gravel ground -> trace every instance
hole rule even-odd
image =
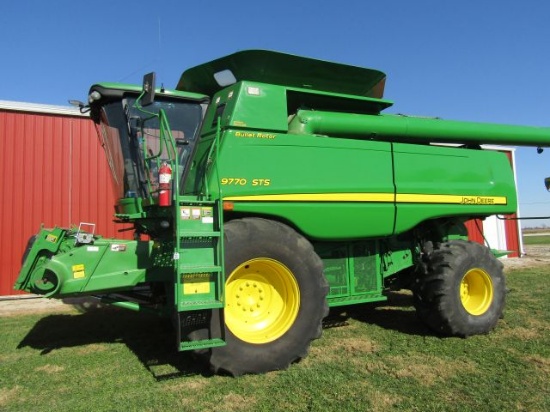
[[[23,296],[4,297],[0,297],[0,316],[8,316],[29,313],[56,313],[71,312],[75,313],[82,312],[88,309],[100,307],[96,300],[89,298],[75,298],[59,300],[57,299],[47,299],[37,295],[21,295]]]
[[[0,297],[0,316],[6,316],[27,313],[75,312],[99,306],[93,299],[83,298],[76,298],[60,300],[54,299],[45,299],[41,297],[32,295],[23,295],[25,296],[5,297]],[[526,253],[523,257],[502,259],[506,271],[521,268],[550,265],[550,245],[526,245],[525,248]]]
[[[512,258],[502,259],[505,269],[532,267],[541,266],[550,264],[550,245],[525,245],[525,255],[520,258]]]
[[[7,316],[25,313],[47,313],[65,311],[70,311],[75,309],[70,305],[68,305],[59,300],[53,299],[46,299],[32,295],[22,295],[24,296],[4,297],[0,297],[0,316]]]

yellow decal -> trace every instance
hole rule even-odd
[[[298,201],[321,202],[393,202],[395,197],[393,193],[314,193],[312,194],[295,194],[273,195],[240,196],[232,196],[224,198],[224,200],[233,201]]]
[[[252,186],[270,186],[271,182],[270,179],[253,179],[252,182]]]
[[[202,294],[206,294],[210,293],[210,274],[206,273],[201,274],[192,274],[183,276],[183,294],[186,295]]]
[[[269,139],[274,139],[278,136],[276,134],[268,133],[245,132],[244,132],[239,131],[235,132],[235,137],[246,138],[250,138]]]
[[[227,201],[278,201],[311,202],[378,202],[387,203],[391,202],[402,203],[448,204],[467,205],[507,205],[507,197],[503,196],[452,195],[408,194],[378,193],[313,193],[311,194],[286,194],[264,195],[240,196],[230,196],[223,199]]]
[[[465,195],[429,195],[407,194],[396,194],[396,201],[399,203],[428,203],[451,204],[476,205],[507,205],[507,198],[502,196],[487,196]]]
[[[249,185],[254,186],[271,186],[271,179],[263,178],[255,178],[249,180],[245,178],[233,178],[225,177],[220,180],[221,185],[234,186],[245,186]]]
[[[226,185],[243,186],[247,185],[248,182],[246,178],[222,178],[220,182],[221,182],[222,185]]]
[[[85,268],[84,264],[77,264],[79,265],[74,265],[72,266],[73,276],[74,279],[84,278],[85,276]]]
[[[53,243],[56,243],[58,238],[58,237],[52,234],[48,234],[46,237],[46,241]]]
[[[475,197],[463,197],[461,203],[464,204],[488,205],[492,205],[497,204],[499,205],[508,203],[505,197],[491,197],[477,196]]]

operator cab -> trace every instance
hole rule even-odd
[[[209,99],[203,95],[176,91],[156,90],[154,98],[150,98],[146,108],[142,107],[146,99],[139,87],[121,84],[98,84],[91,87],[89,95],[90,114],[97,127],[112,175],[113,186],[118,203],[116,211],[124,213],[124,199],[140,199],[143,206],[155,204],[158,194],[160,165],[167,163],[172,167],[173,182],[183,181],[200,132],[201,125]],[[164,111],[165,120],[159,114]]]

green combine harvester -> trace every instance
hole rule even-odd
[[[112,83],[93,84],[86,107],[101,136],[117,194],[116,219],[135,228],[134,240],[107,239],[94,234],[93,225],[81,224],[78,229],[43,229],[30,240],[15,288],[53,298],[93,296],[106,303],[141,312],[152,312],[173,320],[178,351],[192,350],[207,360],[215,372],[237,375],[283,369],[306,355],[312,340],[320,337],[329,308],[384,301],[389,289],[411,289],[419,318],[433,330],[445,336],[466,336],[488,333],[496,326],[505,306],[505,284],[502,265],[488,247],[468,241],[464,221],[517,212],[517,200],[513,172],[505,154],[482,149],[481,144],[550,146],[550,129],[452,121],[382,114],[393,103],[382,98],[386,75],[379,71],[267,51],[242,51],[184,71],[175,90],[155,89],[154,74],[145,76],[143,86]]]

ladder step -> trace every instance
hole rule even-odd
[[[185,301],[179,302],[178,307],[178,311],[182,312],[187,311],[192,311],[212,309],[222,309],[224,306],[223,302],[216,300],[208,300],[200,301],[194,300],[196,301]]]
[[[180,206],[203,206],[212,207],[216,205],[216,201],[202,200],[195,200],[179,199],[178,202]]]
[[[216,231],[195,231],[181,230],[178,232],[180,238],[191,238],[189,239],[198,238],[203,238],[207,237],[210,238],[214,237],[219,237],[221,236],[220,232]]]
[[[206,273],[219,273],[223,270],[221,266],[210,265],[194,266],[190,266],[183,264],[182,264],[178,266],[178,270],[180,274]]]
[[[190,341],[180,342],[180,351],[189,350],[193,350],[210,348],[215,347],[225,346],[226,342],[222,339],[216,338],[218,339],[210,339],[194,341]]]

